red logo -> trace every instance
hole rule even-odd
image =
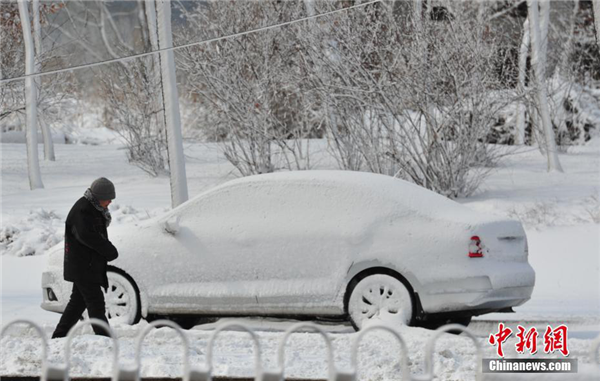
[[[505,327],[503,323],[499,323],[498,328],[498,334],[491,334],[489,338],[489,343],[492,345],[497,345],[497,353],[499,357],[504,357],[504,353],[502,348],[502,344],[512,335],[512,331],[509,327]]]
[[[568,334],[568,327],[563,324],[553,329],[548,325],[543,336],[544,344],[544,352],[550,354],[558,351],[564,356],[568,356],[569,352],[567,344]],[[517,353],[522,354],[526,352],[533,355],[537,353],[538,337],[539,335],[535,326],[528,329],[518,324],[516,335],[517,340],[515,347]],[[497,333],[490,334],[488,341],[490,345],[497,346],[497,353],[499,357],[504,357],[503,345],[513,333],[512,328],[506,327],[503,323],[499,323]]]
[[[518,341],[516,344],[516,349],[518,353],[523,354],[526,348],[530,354],[535,354],[537,351],[537,342],[538,334],[537,330],[534,326],[527,331],[526,332],[525,328],[518,324],[518,331],[517,335]]]
[[[552,353],[557,350],[561,352],[565,356],[569,355],[567,344],[567,326],[563,324],[553,330],[549,325],[544,334],[544,353]]]

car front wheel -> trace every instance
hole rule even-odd
[[[347,310],[351,322],[355,329],[359,330],[372,323],[383,323],[390,324],[394,326],[401,325],[409,325],[411,321],[413,313],[413,305],[410,292],[402,282],[393,276],[382,274],[374,274],[352,282],[349,288],[350,296],[347,303]]]
[[[104,294],[106,310],[106,315],[110,324],[123,324],[132,325],[137,323],[141,318],[141,309],[139,293],[133,281],[129,276],[114,268],[109,268],[107,272],[108,282],[108,288]]]

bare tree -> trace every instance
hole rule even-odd
[[[220,140],[225,155],[242,175],[271,172],[281,168],[296,169],[305,169],[310,167],[308,144],[307,138],[314,137],[316,123],[314,94],[303,79],[311,74],[312,63],[303,62],[298,52],[297,37],[308,30],[307,23],[303,25],[286,26],[278,30],[267,30],[223,40],[206,45],[185,49],[177,55],[179,67],[187,78],[186,88],[198,98],[199,110],[209,114],[212,125],[204,127],[214,131],[210,135]],[[179,32],[179,38],[186,41],[224,36],[304,16],[304,1],[279,3],[275,1],[225,3],[214,0],[187,12],[186,27]]]
[[[99,68],[102,99],[105,104],[105,115],[107,126],[113,126],[125,138],[128,148],[128,156],[131,161],[150,174],[155,176],[166,171],[167,162],[171,179],[172,205],[176,206],[188,199],[181,132],[176,76],[172,48],[171,15],[171,1],[140,0],[126,5],[122,11],[119,3],[96,1],[70,2],[61,15],[62,19],[54,20],[51,24],[62,36],[69,39],[72,48],[85,52],[82,64],[90,60],[99,61],[109,58],[117,61]],[[155,55],[130,61],[119,59],[142,52],[156,51]],[[129,22],[117,22],[116,17]]]
[[[41,32],[40,13],[39,0],[32,0],[33,26],[34,31],[33,36],[35,47],[36,57],[36,67],[35,72],[37,73],[41,72],[41,64],[42,60],[41,57],[43,52],[42,47],[42,39]],[[53,161],[55,160],[54,147],[51,132],[48,125],[41,114],[38,117],[38,121],[42,132],[44,147],[44,156],[46,160]],[[38,104],[40,103],[41,85],[41,79],[38,77],[36,81]]]
[[[119,133],[127,143],[127,156],[129,161],[152,176],[168,173],[167,146],[165,134],[160,72],[158,53],[150,57],[145,57],[129,61],[118,61],[96,69],[101,98],[101,103],[104,107],[103,115],[105,124]],[[118,15],[129,22],[125,25],[114,20],[115,11],[108,8],[111,4],[103,1],[89,2],[70,2],[62,15],[68,22],[58,23],[57,19],[51,23],[61,34],[73,39],[72,47],[77,51],[93,51],[92,57],[98,59],[111,58],[116,59],[143,51],[158,50],[156,23],[153,22],[154,40],[150,39],[150,30],[147,25],[144,1],[137,3],[139,9],[127,9]],[[156,12],[152,1],[152,12],[147,12],[156,18]],[[136,38],[135,29],[145,32]],[[96,36],[100,39],[94,42],[91,36]],[[86,42],[85,48],[80,45],[81,40]],[[131,21],[138,23],[131,26]],[[69,24],[68,30],[65,24]]]
[[[515,144],[520,145],[525,144],[525,109],[524,105],[525,97],[525,84],[527,69],[527,59],[529,51],[530,40],[529,29],[529,18],[527,18],[523,24],[523,33],[519,51],[518,66],[518,72],[517,89],[522,97],[522,100],[517,101],[515,135]]]
[[[148,35],[144,37],[144,41],[148,41],[150,50],[155,51],[159,51],[158,36],[158,32],[156,16],[156,5],[154,0],[140,0],[140,6],[143,7],[143,13],[140,17],[143,32],[147,31]],[[164,133],[165,128],[164,127],[165,120],[164,113],[164,103],[161,76],[162,71],[160,68],[160,58],[158,54],[152,54],[154,82],[159,90],[156,95],[152,100],[158,113],[156,129],[156,134]]]
[[[18,1],[1,1],[0,6],[0,48],[2,52],[0,56],[0,78],[7,79],[23,75],[25,71],[25,53],[22,27],[20,21]],[[56,112],[56,108],[62,101],[69,88],[69,75],[61,76],[51,76],[43,78],[37,77],[35,81],[37,86],[37,110],[38,124],[43,134],[45,158],[52,161],[53,151],[51,136],[48,125],[49,113]],[[33,26],[32,36],[34,45],[35,63],[35,72],[39,73],[47,66],[60,59],[56,53],[50,49],[43,51],[44,42],[51,47],[48,35],[41,33],[42,26],[47,25],[49,16],[62,8],[61,4],[52,2],[40,5],[37,0],[32,4],[33,8],[38,7],[37,12],[33,12],[32,22]],[[25,114],[24,81],[14,81],[0,84],[0,103],[2,107],[0,111],[0,124],[3,132],[22,128],[20,121]],[[40,86],[43,81],[44,86]]]
[[[0,21],[0,46],[2,53],[0,56],[0,79],[16,77],[23,74],[25,65],[23,43],[23,33],[20,20],[18,3],[12,3],[0,2],[0,10],[1,14]],[[0,85],[0,103],[2,107],[0,110],[0,121],[4,124],[6,120],[24,111],[25,110],[24,93],[24,81],[14,81],[12,82],[4,83]]]
[[[594,21],[595,28],[596,42],[599,47],[600,47],[600,0],[592,0],[593,5]]]
[[[555,24],[564,24],[553,34],[560,34],[560,38],[555,38],[556,41],[553,54],[555,63],[553,73],[549,74],[547,82],[549,106],[551,119],[556,132],[556,139],[559,150],[566,150],[571,144],[583,144],[586,140],[585,123],[578,110],[584,97],[584,88],[577,82],[571,59],[574,51],[575,31],[576,23],[580,9],[579,0],[568,2],[554,3],[553,19]]]
[[[515,99],[511,92],[497,93],[503,88],[494,68],[498,65],[497,43],[491,35],[484,38],[481,9],[465,3],[443,2],[447,7],[443,9],[432,8],[425,10],[425,18],[412,12],[395,16],[384,5],[376,4],[358,10],[329,17],[323,24],[336,26],[320,33],[332,49],[326,54],[306,48],[324,69],[322,73],[315,73],[322,96],[336,112],[337,118],[327,124],[332,140],[333,152],[344,169],[362,170],[398,176],[451,197],[468,195],[477,187],[494,159],[494,153],[485,144],[485,138],[499,110]],[[360,160],[350,158],[358,152]]]
[[[37,105],[38,101],[37,94],[37,88],[34,78],[30,75],[35,74],[35,58],[34,45],[29,17],[29,12],[26,0],[19,0],[18,4],[25,47],[25,63],[26,69],[25,74],[29,76],[25,80],[26,104],[26,118],[27,126],[26,130],[28,170],[29,177],[30,189],[36,189],[44,187],[42,182],[37,149]]]
[[[498,110],[524,96],[504,90],[495,70],[501,63],[497,53],[498,42],[486,32],[485,15],[489,7],[479,4],[440,2],[444,7],[435,7],[428,1],[426,10],[418,0],[407,14],[394,15],[396,5],[376,4],[278,29],[277,34],[263,31],[184,50],[178,57],[180,68],[186,75],[187,88],[201,100],[200,110],[211,115],[209,127],[219,132],[212,135],[221,140],[227,157],[243,175],[273,171],[280,167],[274,160],[281,151],[295,153],[295,149],[285,149],[285,144],[303,136],[312,136],[324,126],[331,149],[341,168],[397,175],[452,197],[469,194],[475,189],[494,160],[493,149],[484,143]],[[311,15],[343,7],[349,4],[307,0],[297,8],[289,4],[284,13],[276,9],[278,3],[238,3],[231,9],[221,2],[217,8],[207,3],[187,15],[187,27],[178,34],[183,41],[208,39],[307,14]],[[303,130],[292,130],[278,111],[287,104],[297,118],[290,119]],[[189,31],[202,31],[192,36]]]
[[[576,66],[575,47],[588,40],[580,29],[576,31],[578,19],[582,19],[578,0],[553,2],[551,7],[546,3],[541,8],[547,15],[542,18],[547,20],[547,26],[542,28],[541,35],[547,35],[540,40],[546,43],[539,55],[547,57],[545,66],[547,67],[543,82],[546,89],[550,118],[559,150],[566,149],[573,144],[583,144],[589,137],[589,129],[592,124],[583,109],[589,108],[588,102],[590,98],[586,86],[582,80],[581,72]],[[538,141],[538,146],[543,155],[547,155],[546,150],[546,140],[542,121],[538,111],[537,88],[533,71],[527,85],[527,60],[529,52],[530,38],[529,17],[524,22],[520,49],[518,57],[518,74],[516,90],[520,100],[516,103],[515,144],[525,144],[525,133],[526,111],[529,115],[531,138]]]
[[[538,2],[535,0],[528,0],[528,4],[530,29],[532,56],[532,65],[535,78],[536,94],[537,106],[541,121],[545,142],[545,150],[547,157],[548,170],[562,172],[562,167],[558,158],[555,137],[551,121],[545,82],[545,71],[546,59],[541,42],[542,38],[540,28]]]
[[[149,174],[153,176],[167,173],[166,143],[163,130],[158,128],[161,122],[160,115],[163,105],[152,102],[160,85],[160,81],[154,77],[155,66],[152,58],[141,58],[122,64],[113,64],[101,69],[100,79],[104,93],[104,100],[106,108],[105,117],[110,124],[117,126],[117,130],[127,143],[127,156],[130,161]]]

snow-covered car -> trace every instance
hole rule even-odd
[[[298,171],[252,176],[230,181],[189,200],[165,215],[133,225],[111,228],[109,236],[121,255],[109,267],[109,288],[106,294],[108,318],[134,325],[142,317],[163,316],[279,316],[348,318],[356,329],[375,319],[386,319],[395,323],[434,327],[449,322],[468,324],[472,316],[511,309],[530,299],[536,275],[529,264],[526,234],[519,222],[482,214],[409,182],[382,175],[345,171]],[[42,277],[43,309],[62,313],[68,300],[71,284],[62,280],[63,254],[60,245],[50,254],[48,268]]]

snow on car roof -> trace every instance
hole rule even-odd
[[[278,181],[283,180],[318,180],[339,182],[363,183],[366,181],[380,181],[399,180],[389,176],[367,172],[336,170],[301,170],[299,171],[292,171],[278,172],[249,176],[235,180],[235,182]],[[403,181],[401,182],[411,185],[410,183]]]
[[[191,201],[201,198],[203,195],[234,186],[253,185],[274,183],[283,184],[288,183],[290,187],[287,193],[293,200],[294,187],[303,182],[316,185],[336,184],[340,185],[338,198],[343,198],[344,188],[346,188],[348,193],[355,192],[359,189],[366,191],[376,197],[382,197],[395,201],[399,204],[419,212],[419,214],[447,220],[462,221],[470,223],[494,220],[498,218],[478,213],[430,190],[404,180],[385,175],[366,172],[335,170],[307,170],[299,171],[279,172],[249,176],[232,180],[195,197]]]
[[[414,191],[423,191],[425,189],[409,182],[399,179],[384,175],[366,172],[335,170],[306,170],[302,171],[279,172],[250,176],[234,180],[224,184],[260,183],[271,182],[275,181],[280,182],[284,182],[288,181],[292,182],[303,181],[310,182],[342,184],[372,188],[378,190],[384,190],[390,187],[405,187]]]

